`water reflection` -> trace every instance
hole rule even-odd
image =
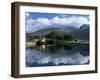
[[[67,65],[78,65],[89,64],[89,45],[69,45],[61,46],[53,45],[49,45],[47,46],[44,45],[40,46],[36,46],[28,48],[26,48],[26,66],[28,67],[32,67],[39,66],[37,67],[42,66],[52,66]]]

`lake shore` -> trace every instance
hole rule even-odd
[[[89,41],[82,41],[84,40],[78,41],[68,41],[62,40],[58,40],[56,44],[59,45],[75,45],[73,44],[77,45],[76,44],[89,45]],[[36,46],[36,42],[26,42],[26,47],[29,47]],[[42,45],[45,45],[43,41],[43,44],[41,42],[41,46]]]
[[[60,40],[59,39],[58,44],[66,45],[67,44],[82,44],[86,45],[87,44],[88,46],[89,42],[90,41],[64,41]]]

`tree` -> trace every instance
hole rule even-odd
[[[70,41],[74,39],[71,35],[67,34],[65,35],[64,36],[64,40]]]
[[[39,35],[35,35],[34,38],[35,39],[39,39],[41,37]]]
[[[57,34],[53,31],[49,33],[45,36],[47,37],[45,38],[56,39]]]
[[[59,40],[65,40],[69,41],[74,39],[70,34],[66,34],[62,32],[58,31],[52,31],[46,35],[44,36],[47,38]]]

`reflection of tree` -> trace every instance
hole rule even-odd
[[[71,45],[65,45],[64,48],[64,50],[73,50],[71,49],[75,46]]]
[[[66,45],[64,46],[50,46],[46,47],[53,53],[54,51],[54,53],[56,52],[60,53],[58,52],[68,51],[72,50],[73,46],[71,45]]]
[[[90,54],[89,49],[89,45],[79,45],[78,47],[81,55],[85,56],[89,56],[89,52]]]
[[[47,49],[52,53],[56,53],[57,52],[58,53],[63,51],[64,50],[63,46],[48,46]]]
[[[67,45],[63,46],[55,45],[49,46],[43,45],[46,47],[38,46],[31,47],[31,49],[35,49],[36,51],[49,53],[62,53],[64,51],[70,51],[75,47],[72,45]]]

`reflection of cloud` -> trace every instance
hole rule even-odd
[[[52,54],[48,53],[41,53],[37,51],[33,50],[33,51],[29,49],[27,49],[26,56],[26,62],[29,64],[35,63],[39,64],[43,64],[52,63],[55,65],[58,65],[62,63],[63,64],[83,64],[88,63],[89,59],[89,56],[82,56],[79,52],[73,53],[75,54],[71,54],[61,53],[62,54],[56,53]]]
[[[64,15],[62,15],[63,17],[56,16],[50,19],[46,18],[40,17],[36,19],[32,19],[31,15],[28,13],[26,13],[26,32],[34,32],[40,29],[51,27],[54,27],[54,25],[60,25],[60,27],[61,27],[65,26],[63,27],[72,26],[78,28],[82,25],[84,24],[88,24],[89,22],[89,21],[86,17],[82,16],[78,16],[72,15],[74,16],[67,17]]]

